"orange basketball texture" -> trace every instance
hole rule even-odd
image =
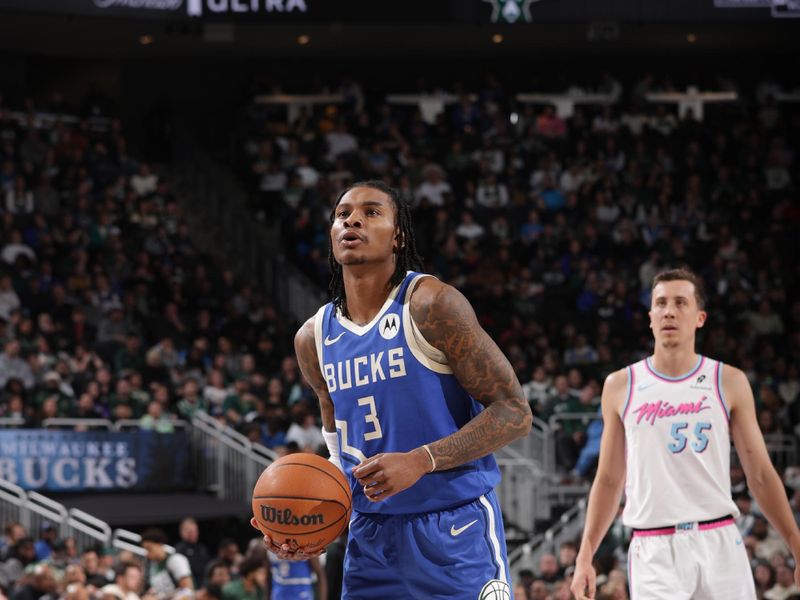
[[[349,485],[343,473],[329,461],[317,455],[306,453],[296,453],[278,459],[265,469],[256,483],[253,491],[252,510],[260,529],[278,545],[293,541],[299,546],[326,546],[336,539],[348,525],[351,512],[351,494]]]

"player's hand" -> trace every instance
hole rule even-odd
[[[596,573],[594,568],[590,562],[582,561],[577,561],[573,576],[572,583],[570,589],[572,593],[577,600],[590,600],[595,598],[596,588]]]
[[[311,545],[300,547],[293,540],[288,543],[276,544],[266,533],[263,538],[265,547],[272,553],[282,560],[301,561],[317,557],[325,552],[324,546],[317,546]],[[255,518],[251,518],[250,524],[261,532],[258,526]]]
[[[409,452],[401,453],[381,453],[367,459],[354,468],[352,472],[364,489],[367,499],[373,502],[380,502],[410,487],[424,475],[430,471],[431,466],[430,459],[424,449],[416,449]]]

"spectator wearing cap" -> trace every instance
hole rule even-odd
[[[239,578],[226,584],[222,589],[223,600],[266,600],[267,563],[262,556],[252,556],[243,560],[239,566]]]
[[[147,558],[144,569],[147,593],[153,595],[159,600],[168,600],[180,589],[194,590],[191,568],[188,559],[180,553],[168,554],[165,546],[168,542],[168,538],[162,530],[154,528],[143,531],[141,544],[147,553]]]
[[[39,531],[39,538],[35,545],[36,557],[37,561],[42,561],[48,558],[52,551],[58,535],[58,530],[55,524],[49,521],[46,521],[41,524]]]

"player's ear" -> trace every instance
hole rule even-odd
[[[396,229],[396,233],[394,239],[394,247],[395,251],[399,251],[404,247],[405,243],[405,237],[398,227]]]
[[[707,319],[707,312],[702,310],[698,313],[697,328],[702,328],[704,325]]]

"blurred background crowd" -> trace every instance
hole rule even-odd
[[[800,277],[796,231],[800,218],[797,196],[800,115],[774,101],[781,84],[770,79],[745,84],[715,76],[706,83],[738,92],[739,101],[678,118],[673,107],[646,102],[647,93],[678,88],[685,82],[646,73],[623,83],[610,75],[572,86],[615,98],[610,106],[578,107],[570,118],[560,118],[553,108],[518,104],[502,80],[489,75],[472,95],[454,85],[459,100],[435,116],[374,100],[378,93],[347,77],[335,85],[346,103],[304,111],[291,123],[258,104],[243,105],[231,160],[249,191],[253,219],[280,225],[287,255],[320,288],[327,286],[327,230],[332,202],[350,182],[379,178],[398,188],[412,207],[418,243],[429,271],[465,293],[481,322],[511,360],[536,417],[556,432],[558,473],[565,482],[590,482],[603,428],[597,417],[602,382],[608,373],[651,353],[647,313],[651,279],[660,269],[687,264],[704,279],[709,320],[699,336],[699,352],[744,369],[754,390],[762,432],[792,451],[775,458],[800,522],[800,472],[794,467],[800,406]],[[40,114],[64,111],[63,99],[55,92],[43,103],[0,95],[0,415],[22,427],[40,427],[57,418],[139,420],[139,427],[166,433],[201,411],[274,451],[324,451],[316,399],[299,373],[291,346],[297,321],[277,310],[263,290],[196,246],[167,167],[150,165],[129,150],[124,123],[112,118],[99,128],[91,119],[43,121]],[[192,592],[177,581],[164,593],[151,586],[151,563],[167,559],[152,552],[148,562],[102,548],[79,548],[49,527],[33,533],[7,522],[0,548],[0,589],[10,600],[165,597],[262,598],[268,586],[267,565],[258,544],[243,548],[226,539],[213,559],[206,550],[176,546],[191,566]],[[734,497],[743,514],[737,521],[751,556],[760,598],[783,600],[795,593],[788,554],[749,496],[741,469],[733,466]],[[516,573],[518,599],[566,599],[577,546],[567,542],[534,570]],[[630,534],[617,522],[597,558],[603,576],[600,598],[627,599],[624,555]],[[198,546],[197,524],[192,521],[181,529],[182,544]],[[164,532],[150,531],[144,539],[159,547],[169,542]]]

